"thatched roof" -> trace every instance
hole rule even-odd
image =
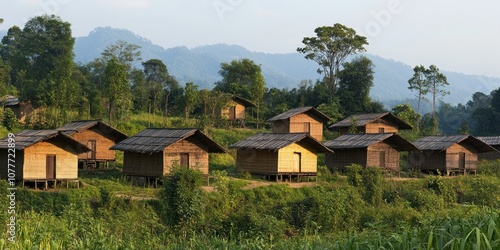
[[[69,135],[73,135],[74,133],[83,131],[97,126],[104,134],[110,134],[114,138],[115,143],[123,140],[129,137],[126,134],[112,127],[99,119],[100,120],[85,120],[73,121],[62,126],[55,130],[62,131]]]
[[[350,127],[352,123],[352,120],[356,120],[357,126],[363,126],[376,120],[381,119],[393,124],[397,125],[399,130],[408,130],[413,128],[408,124],[390,112],[385,112],[383,113],[358,114],[348,117],[341,121],[334,124],[329,127],[331,129],[345,127]]]
[[[470,135],[451,135],[449,136],[430,136],[424,137],[413,142],[413,144],[422,150],[426,150],[439,151],[445,150],[455,144],[467,143],[475,148],[480,153],[495,151],[497,150],[477,138]]]
[[[306,113],[313,116],[313,117],[317,117],[321,122],[327,122],[331,120],[331,118],[330,118],[323,113],[316,109],[316,108],[310,106],[308,107],[304,107],[296,108],[292,109],[273,117],[267,121],[269,122],[289,119],[289,118],[299,114]]]
[[[39,142],[51,140],[51,139],[64,141],[70,147],[77,153],[82,153],[87,152],[92,150],[85,145],[80,143],[64,133],[60,131],[54,130],[24,130],[14,134],[15,136],[13,137],[16,150],[22,150]],[[0,148],[5,149],[9,148],[9,137],[5,137],[0,140]]]
[[[152,128],[144,130],[133,136],[126,139],[111,147],[112,150],[117,150],[140,153],[155,153],[163,151],[167,147],[179,141],[193,137],[208,147],[208,153],[225,153],[226,150],[199,130],[195,129],[174,129]]]
[[[481,140],[487,144],[491,146],[500,146],[500,136],[491,136],[487,137],[476,137]]]
[[[343,135],[333,140],[328,141],[324,143],[327,148],[338,150],[343,149],[366,148],[372,145],[380,142],[384,142],[389,145],[393,148],[399,151],[420,151],[417,147],[400,136],[396,134],[390,133],[386,133],[384,134],[349,134]]]
[[[308,134],[306,133],[289,133],[285,134],[275,133],[261,133],[248,138],[242,140],[236,143],[229,146],[230,149],[246,149],[265,150],[276,151],[294,143],[303,143],[305,147],[309,147],[314,149],[320,153],[332,153],[333,151],[329,149]]]
[[[247,108],[254,107],[256,107],[256,105],[250,101],[244,98],[237,96],[232,96],[231,98],[233,101],[238,103],[242,105]]]

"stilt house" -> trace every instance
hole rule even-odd
[[[73,138],[81,143],[86,145],[91,151],[77,155],[81,166],[85,169],[90,168],[97,168],[101,166],[109,167],[109,162],[113,162],[116,160],[115,151],[109,148],[128,137],[127,135],[105,123],[100,120],[84,120],[80,121],[73,121],[56,129],[69,135]]]
[[[333,140],[325,142],[325,146],[335,151],[335,154],[326,154],[326,163],[329,169],[338,169],[343,170],[347,166],[354,164],[358,164],[364,167],[378,167],[394,171],[399,171],[400,161],[400,151],[420,151],[417,147],[400,136],[392,133],[384,134],[349,134],[343,135]]]
[[[354,115],[332,125],[328,128],[337,132],[341,135],[348,134],[362,133],[366,134],[383,133],[397,133],[401,130],[409,130],[413,128],[408,124],[393,114],[389,112],[381,113],[362,114]],[[351,131],[352,127],[356,127],[356,131]]]
[[[451,136],[428,136],[415,141],[412,143],[422,151],[421,153],[410,153],[409,158],[410,166],[417,167],[424,171],[439,171],[444,174],[448,175],[455,172],[462,173],[473,172],[477,172],[478,153],[494,152],[496,150],[481,140],[469,135],[455,135]]]
[[[477,137],[484,142],[497,150],[498,151],[494,151],[485,153],[479,153],[478,155],[478,159],[479,161],[486,160],[496,160],[500,159],[500,149],[500,136],[492,136],[488,137]]]
[[[232,122],[237,121],[241,122],[242,126],[244,126],[245,114],[246,108],[252,108],[257,106],[248,100],[237,96],[232,96],[229,105],[225,108],[221,110],[221,116],[226,119]]]
[[[12,178],[8,174],[9,168],[8,163],[15,165],[15,178],[18,181],[29,182],[45,182],[46,185],[48,181],[55,182],[65,180],[78,180],[78,154],[91,151],[86,145],[80,143],[69,136],[59,131],[53,130],[25,130],[18,133],[9,141],[9,136],[0,140],[0,179]],[[13,159],[13,161],[8,161],[8,159]]]
[[[124,151],[123,173],[127,175],[133,176],[153,178],[159,178],[169,173],[173,166],[182,166],[202,171],[205,175],[209,173],[209,153],[226,153],[226,150],[199,130],[193,129],[157,129],[151,128],[145,130],[114,145],[111,149]]]
[[[298,108],[295,108],[273,117],[267,121],[271,123],[273,133],[306,133],[310,134],[313,138],[320,142],[323,140],[323,123],[330,121],[331,119],[327,116],[313,107],[302,107]]]
[[[307,133],[291,133],[287,134],[267,133],[262,133],[242,140],[229,146],[230,149],[237,149],[236,166],[238,170],[257,175],[262,175],[269,179],[283,180],[283,178],[300,180],[302,176],[317,176],[317,155],[320,153],[333,153],[333,152]]]

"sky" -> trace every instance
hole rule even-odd
[[[355,29],[357,33],[368,38],[367,52],[414,66],[422,64],[427,67],[433,64],[443,70],[471,74],[500,77],[500,1],[488,0],[467,1],[461,0],[441,0],[437,1],[425,0],[312,0],[306,1],[290,0],[144,0],[1,0],[0,18],[4,18],[4,23],[0,25],[0,30],[5,30],[14,25],[21,27],[33,16],[44,14],[54,14],[72,24],[73,37],[85,36],[97,27],[109,26],[115,28],[127,29],[165,48],[180,46],[194,47],[220,43],[240,45],[252,51],[272,53],[292,53],[302,46],[303,37],[315,36],[314,29],[321,26],[329,26],[339,23]]]

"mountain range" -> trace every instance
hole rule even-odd
[[[291,89],[297,87],[301,80],[314,80],[321,78],[317,71],[318,65],[310,60],[306,60],[301,53],[276,54],[251,51],[241,46],[222,44],[209,45],[192,48],[182,47],[165,48],[154,44],[149,40],[127,30],[108,27],[98,27],[86,36],[76,38],[74,49],[75,61],[82,63],[86,63],[101,56],[101,52],[108,46],[120,40],[141,46],[142,61],[153,59],[160,59],[166,64],[170,74],[174,76],[180,83],[193,82],[201,88],[211,89],[216,81],[221,79],[218,73],[221,63],[237,59],[248,58],[260,65],[268,88],[274,87]],[[408,90],[408,79],[413,75],[413,67],[404,63],[367,53],[363,53],[375,64],[374,85],[370,93],[373,100],[380,101],[389,109],[397,104],[409,102],[414,103],[416,95]],[[455,105],[459,103],[465,104],[471,98],[473,93],[480,92],[487,94],[500,86],[500,78],[464,74],[456,72],[441,71],[446,75],[450,84],[446,89],[451,93],[443,97],[442,101]],[[0,30],[0,38],[7,33]],[[141,67],[139,62],[136,67]]]

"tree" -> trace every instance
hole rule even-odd
[[[224,78],[220,81],[215,83],[216,86],[214,90],[233,94],[253,101],[257,107],[257,129],[259,125],[259,121],[260,105],[266,91],[265,85],[266,85],[264,78],[262,75],[262,71],[260,66],[255,64],[251,59],[243,59],[241,60],[234,60],[229,63],[221,63],[221,69],[218,74]]]
[[[101,54],[104,61],[108,61],[111,59],[116,59],[119,64],[125,65],[127,73],[130,73],[132,69],[134,63],[138,62],[143,59],[141,57],[141,52],[140,50],[141,46],[129,43],[122,40],[119,40],[113,45],[108,46]]]
[[[73,86],[71,86],[71,77],[73,66],[73,60],[74,56],[73,51],[74,39],[72,36],[70,23],[62,21],[59,17],[54,16],[42,15],[30,19],[25,25],[22,31],[16,27],[12,27],[9,31],[8,35],[2,39],[2,55],[12,67],[12,72],[13,80],[20,91],[21,99],[31,101],[35,107],[44,106],[53,106],[57,112],[56,116],[60,110],[63,112],[76,103],[69,103],[75,98],[70,98],[73,94]]]
[[[184,91],[184,102],[185,120],[187,121],[192,110],[195,105],[197,104],[198,100],[199,93],[198,92],[198,86],[196,85],[192,82],[188,82],[185,86]]]
[[[130,107],[131,103],[131,96],[130,91],[128,85],[127,66],[118,62],[115,58],[113,58],[107,62],[105,71],[104,76],[105,81],[107,85],[107,93],[109,105],[109,121],[111,125],[114,117],[115,110],[117,110],[120,116],[124,114]]]
[[[444,96],[445,95],[449,94],[449,92],[444,90],[443,88],[449,84],[445,75],[439,72],[439,70],[435,65],[431,65],[425,72],[426,78],[428,80],[430,88],[430,93],[432,94],[432,98],[433,102],[432,103],[433,117],[436,122],[434,123],[435,127],[433,129],[433,133],[437,135],[438,129],[437,124],[437,113],[436,100],[438,95]]]
[[[158,59],[151,59],[142,63],[144,69],[144,73],[146,85],[146,87],[149,92],[149,97],[148,99],[149,107],[151,107],[153,115],[153,123],[154,121],[155,113],[164,93],[163,91],[163,87],[172,77],[168,73],[166,65],[162,61]],[[150,112],[150,109],[147,110]]]
[[[414,72],[413,76],[408,80],[409,85],[408,89],[412,91],[417,91],[418,104],[417,105],[417,113],[420,114],[421,100],[425,100],[425,96],[430,90],[429,82],[426,77],[426,70],[424,66],[420,65],[419,66],[415,66],[413,70]]]
[[[339,73],[339,77],[340,81],[338,91],[338,95],[341,107],[342,107],[344,115],[351,115],[356,113],[367,112],[369,111],[371,102],[369,95],[370,90],[373,85],[374,73],[373,69],[374,65],[367,57],[362,56],[356,58],[350,62],[343,63],[343,68]]]
[[[494,111],[498,113],[500,113],[500,88],[497,89],[491,92],[491,106]]]
[[[305,37],[302,42],[306,46],[297,48],[298,52],[305,54],[305,58],[312,60],[318,63],[320,67],[317,72],[323,75],[323,81],[328,87],[331,98],[335,93],[339,82],[338,73],[343,62],[349,55],[367,50],[363,46],[368,45],[367,38],[356,34],[355,30],[338,23],[331,26],[323,26],[315,29],[316,37]]]

